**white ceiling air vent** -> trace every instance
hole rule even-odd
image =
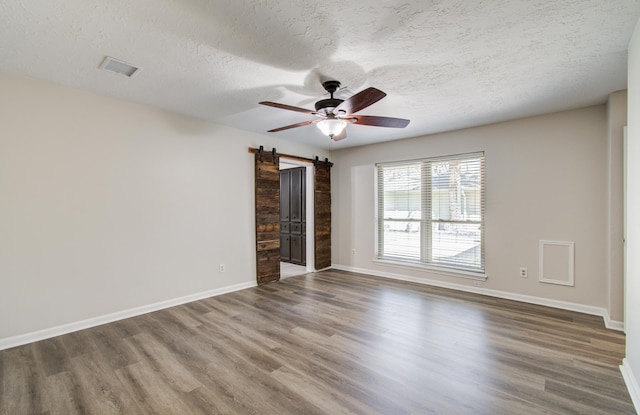
[[[120,60],[107,56],[103,61],[99,67],[101,69],[113,72],[119,74],[124,75],[131,78],[138,74],[143,68],[136,67],[130,64]]]

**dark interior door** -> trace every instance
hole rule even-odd
[[[291,206],[290,197],[290,181],[291,175],[289,170],[281,170],[280,173],[280,250],[281,261],[286,262],[291,262],[291,249],[290,226],[290,204]]]
[[[300,265],[306,265],[306,168],[300,167],[301,168],[288,169],[280,171],[280,245],[281,261],[294,263]]]

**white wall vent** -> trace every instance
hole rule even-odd
[[[104,70],[109,71],[132,78],[139,73],[142,69],[120,60],[107,56],[103,61],[99,67],[99,68]]]
[[[574,286],[574,242],[539,240],[539,281],[542,282],[570,286]]]

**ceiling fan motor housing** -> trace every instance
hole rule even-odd
[[[342,103],[344,100],[334,98],[331,98],[327,99],[321,100],[315,103],[315,105],[316,111],[325,110],[329,112]]]

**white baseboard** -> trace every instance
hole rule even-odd
[[[604,309],[604,313],[603,317],[605,324],[605,326],[609,329],[625,332],[625,327],[624,322],[621,321],[611,320],[610,315],[607,309]]]
[[[610,329],[623,331],[625,325],[621,322],[613,321],[607,318],[608,314],[605,308],[597,307],[568,302],[501,291],[466,285],[410,276],[367,269],[358,268],[334,264],[332,267],[336,269],[404,281],[468,292],[499,298],[517,301],[577,312],[603,317],[606,327]]]
[[[627,359],[625,358],[620,368],[622,375],[636,410],[636,412],[640,413],[640,384],[632,371]]]
[[[0,350],[6,349],[42,340],[65,334],[132,317],[187,303],[256,286],[257,282],[239,283],[238,284],[167,300],[100,316],[76,322],[66,324],[16,336],[0,339]]]

